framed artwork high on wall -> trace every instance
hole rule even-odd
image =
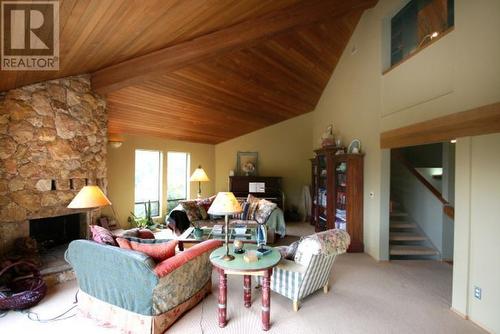
[[[244,176],[258,176],[258,152],[243,152],[237,151],[237,175]]]

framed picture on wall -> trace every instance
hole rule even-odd
[[[258,152],[243,152],[237,151],[237,175],[244,176],[258,176]]]

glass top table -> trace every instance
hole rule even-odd
[[[203,235],[199,238],[195,237],[194,232],[194,227],[190,227],[182,234],[176,239],[179,241],[179,250],[183,251],[184,243],[198,243],[203,241],[212,239],[224,241],[225,239],[225,230],[223,226],[221,233],[214,233],[213,228],[211,227],[202,227]],[[257,244],[256,237],[256,227],[247,227],[245,233],[241,234],[237,233],[234,227],[229,227],[229,241],[232,242],[235,240],[241,240],[246,243]]]

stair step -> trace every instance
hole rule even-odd
[[[396,228],[400,229],[405,228],[416,228],[416,224],[415,223],[403,222],[391,222],[390,224],[390,228]]]
[[[438,252],[434,249],[429,247],[421,246],[417,246],[395,245],[391,245],[390,248],[390,255],[438,255]]]
[[[390,213],[390,216],[393,217],[407,217],[408,215],[408,213],[399,211],[394,211]]]
[[[390,234],[390,241],[423,241],[428,239],[424,236],[413,233],[395,232],[391,233]]]

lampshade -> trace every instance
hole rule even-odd
[[[68,206],[68,208],[73,209],[77,209],[96,208],[111,205],[111,203],[98,186],[94,185],[89,185],[83,187],[71,202]]]
[[[208,214],[219,215],[227,215],[236,214],[242,212],[242,209],[236,198],[232,192],[219,192],[216,197],[214,201],[208,210]]]
[[[203,182],[210,181],[207,175],[201,166],[201,164],[193,173],[190,178],[190,181],[195,182]]]

